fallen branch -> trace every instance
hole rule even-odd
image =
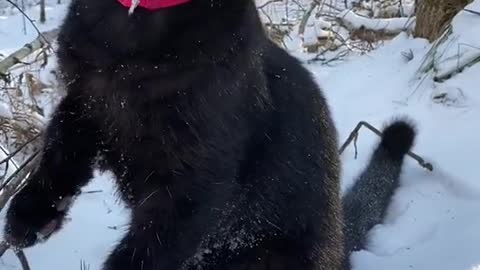
[[[34,52],[42,48],[50,46],[50,42],[54,40],[57,36],[59,32],[58,28],[45,32],[44,32],[31,42],[26,44],[20,49],[16,51],[2,60],[0,62],[0,78],[6,79],[8,70],[12,67],[17,64],[22,63],[22,60]]]
[[[410,23],[414,18],[403,17],[399,18],[371,18],[363,16],[357,14],[351,10],[346,10],[340,13],[337,17],[346,28],[351,31],[362,29],[374,31],[380,31],[384,33],[393,34],[398,34],[404,31],[409,31],[413,29],[413,24]]]
[[[353,141],[354,141],[355,149],[355,158],[357,157],[357,153],[356,140],[357,140],[359,131],[362,126],[364,126],[374,133],[380,137],[382,136],[382,133],[372,125],[365,121],[360,121],[357,125],[344,143],[339,149],[339,153],[342,154],[349,144]],[[411,151],[410,151],[406,154],[418,162],[420,166],[430,171],[433,171],[433,166],[422,158],[416,154]]]

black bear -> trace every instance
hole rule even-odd
[[[6,238],[13,246],[28,247],[59,230],[73,198],[92,176],[93,166],[100,157],[103,169],[111,170],[116,176],[121,196],[133,211],[129,230],[105,263],[104,270],[202,269],[207,270],[254,270],[339,269],[344,261],[342,208],[339,191],[339,161],[336,131],[326,102],[310,73],[294,58],[267,39],[252,0],[141,0],[135,10],[129,0],[73,0],[58,39],[59,68],[68,93],[58,106],[47,127],[41,161],[25,188],[14,197],[7,213]],[[359,221],[348,228],[355,231]]]

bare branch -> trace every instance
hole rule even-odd
[[[0,161],[0,165],[4,163],[7,163],[7,165],[9,161],[23,149],[31,143],[37,139],[41,136],[41,133],[40,133],[36,135],[35,136],[24,143],[13,152],[7,155],[4,159]],[[1,150],[6,154],[6,150],[2,148]],[[1,191],[1,187],[0,189]],[[18,170],[18,167],[17,168]]]
[[[382,133],[372,125],[365,121],[360,121],[357,125],[344,143],[339,149],[339,153],[342,154],[346,148],[352,141],[358,137],[358,133],[361,127],[364,126],[374,133],[378,136],[382,137]],[[422,158],[416,154],[411,151],[410,151],[406,154],[418,162],[420,166],[430,171],[433,171],[433,165],[427,162]]]
[[[51,43],[50,42],[38,28],[32,19],[26,14],[24,10],[17,5],[17,4],[10,0],[5,0],[9,3],[22,14],[24,18],[25,18],[29,21],[36,31],[39,36],[43,38],[45,43],[48,44],[49,47],[51,47]],[[1,72],[1,68],[0,70]]]
[[[262,9],[267,6],[271,4],[276,2],[280,2],[284,0],[270,0],[261,5],[256,8],[258,9]]]
[[[19,260],[21,264],[23,270],[29,270],[31,269],[28,263],[28,261],[23,251],[24,250],[14,250],[14,252]]]

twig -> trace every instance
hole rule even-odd
[[[480,12],[478,11],[473,10],[464,8],[463,10],[470,13],[477,15],[479,15],[480,17]]]
[[[314,58],[307,60],[307,64],[308,62],[309,64],[315,62],[320,61],[322,65],[331,65],[329,64],[336,61],[340,61],[342,60],[349,54],[351,50],[346,46],[344,46],[348,48],[337,52],[336,55],[328,59],[324,58],[326,57],[321,57],[328,51],[326,50],[325,50],[317,54]]]
[[[24,250],[16,249],[15,248],[14,252],[19,260],[23,270],[30,270],[30,265],[29,267],[28,261],[23,251]]]
[[[40,151],[37,151],[31,155],[15,172],[4,181],[0,187],[0,191],[2,191],[11,181],[13,179],[33,160],[39,155]]]
[[[47,43],[49,47],[51,47],[51,43],[46,39],[42,33],[35,24],[33,20],[26,14],[24,10],[17,5],[17,4],[10,0],[5,0],[17,9],[24,17],[25,18],[29,21],[34,28],[38,34],[39,36],[43,38],[45,43]]]
[[[382,133],[372,125],[365,121],[360,121],[351,133],[347,139],[339,149],[339,153],[342,154],[348,145],[355,139],[355,142],[358,135],[359,131],[362,126],[364,126],[374,133],[378,136],[382,137]],[[427,162],[422,158],[410,150],[407,154],[409,156],[418,162],[420,166],[430,171],[433,171],[433,165]],[[356,159],[356,154],[355,157]]]
[[[339,151],[340,154],[344,154],[343,153],[348,145],[351,143],[354,138],[358,136],[358,132],[362,125],[362,122],[360,122],[354,129],[350,134],[346,141],[343,144],[340,148]]]
[[[19,260],[23,270],[29,270],[31,269],[28,263],[28,261],[23,251],[24,250],[16,249],[12,249],[10,246],[7,242],[3,241],[4,242],[0,242],[0,257],[2,257],[5,252],[9,249],[11,249],[13,250],[15,254]]]
[[[283,0],[270,0],[268,1],[263,4],[259,6],[257,6],[257,9],[262,9],[267,6],[273,3],[277,2],[281,2]]]
[[[22,29],[25,35],[27,34],[26,24],[26,20],[25,16],[22,16]],[[21,5],[23,11],[25,8],[25,1],[23,0],[21,0]],[[18,3],[18,0],[17,1]]]
[[[358,134],[359,133],[355,134],[353,142],[354,144],[355,154],[354,158],[357,159],[358,155],[358,148],[357,144],[358,140]]]
[[[4,174],[0,177],[0,179],[4,179],[8,173],[9,167],[11,162],[11,164],[15,167],[13,168],[18,169],[18,165],[15,161],[10,159],[12,158],[8,159],[6,163],[5,170]],[[8,150],[2,145],[0,145],[0,150],[8,157],[10,155]],[[4,162],[0,163],[1,164]]]
[[[7,155],[4,159],[0,161],[0,165],[4,163],[9,161],[16,155],[24,148],[37,139],[41,136],[41,133],[39,133],[32,138],[28,140],[28,141],[24,143],[13,152]],[[2,149],[2,150],[5,154],[5,150]],[[18,165],[17,168],[18,170]]]
[[[88,194],[101,193],[104,191],[102,190],[92,190],[90,191],[86,191],[82,193],[84,194]]]
[[[90,270],[90,266],[86,261],[82,260],[80,262],[80,270]]]
[[[38,151],[31,156],[4,182],[0,191],[0,212],[4,208],[10,198],[19,190],[21,185],[22,185],[33,170],[37,164],[37,160],[40,155]]]

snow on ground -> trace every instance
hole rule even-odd
[[[365,120],[379,128],[387,121],[399,116],[407,116],[417,124],[419,134],[414,151],[433,163],[434,171],[429,172],[421,168],[411,159],[407,159],[401,187],[396,193],[385,223],[377,226],[371,233],[371,244],[368,250],[355,253],[352,257],[356,270],[379,269],[401,270],[406,269],[457,269],[468,270],[480,264],[480,257],[476,247],[480,239],[477,229],[480,224],[480,184],[476,168],[480,146],[476,141],[480,127],[480,97],[476,83],[480,68],[479,64],[443,84],[433,84],[431,80],[413,80],[422,56],[430,49],[425,41],[412,39],[401,35],[387,45],[367,55],[356,58],[328,70],[319,69],[318,77],[324,88],[338,126],[341,142],[346,138],[358,121]],[[352,179],[366,163],[377,139],[367,130],[360,132],[358,144],[359,158],[354,160],[354,150],[352,146],[343,155],[344,187],[351,184]],[[433,103],[430,93],[436,88],[459,88],[467,97],[467,101],[459,107]],[[408,63],[402,53],[406,50],[412,50],[416,57]]]
[[[356,252],[352,257],[354,270],[382,269],[397,270],[413,269],[458,270],[472,270],[480,268],[480,255],[477,247],[480,242],[480,182],[477,168],[480,145],[477,140],[480,129],[480,95],[477,78],[480,73],[480,64],[467,68],[461,73],[442,83],[433,82],[431,73],[421,77],[417,71],[431,47],[425,40],[415,39],[402,34],[379,49],[361,56],[352,56],[332,67],[318,64],[305,64],[319,81],[328,99],[342,143],[359,121],[366,120],[378,128],[395,117],[407,116],[417,124],[418,137],[414,151],[434,164],[434,172],[428,172],[410,159],[406,160],[401,186],[395,194],[385,222],[376,226],[370,233],[370,243],[367,250]],[[78,199],[69,216],[72,220],[66,224],[65,228],[47,242],[24,251],[34,269],[79,269],[81,259],[90,265],[91,270],[100,269],[103,261],[125,230],[129,213],[114,195],[110,174],[98,175],[83,191],[101,190],[103,192],[84,194]],[[361,130],[358,142],[358,158],[354,160],[354,149],[351,145],[343,155],[343,188],[347,187],[366,164],[373,148],[378,139],[367,130]],[[34,37],[31,32],[28,37],[21,34],[20,19],[16,16],[0,19],[0,51],[7,52],[17,48]],[[19,263],[10,251],[0,261],[0,270],[20,270]],[[50,11],[50,27],[59,22],[65,8]],[[293,54],[304,60],[308,58],[293,47]],[[406,55],[414,56],[410,61]],[[462,27],[474,27],[470,24]],[[9,34],[5,40],[3,34]]]
[[[85,192],[78,198],[69,215],[70,220],[59,233],[54,235],[47,241],[24,251],[33,270],[54,269],[81,269],[79,264],[83,261],[90,265],[90,270],[100,270],[102,262],[124,233],[128,222],[129,212],[115,195],[112,176],[108,174],[96,174],[95,180],[81,190]],[[0,259],[0,270],[21,270],[18,260],[11,251],[7,251],[5,255]],[[2,220],[5,212],[0,216]]]

